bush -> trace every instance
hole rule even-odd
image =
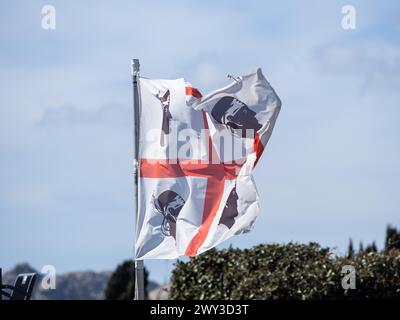
[[[352,265],[355,267],[357,279],[356,286],[356,290],[349,290],[344,293],[345,297],[352,299],[400,299],[400,250],[390,250],[379,253],[373,252],[360,254],[351,259],[345,259],[339,258],[336,263],[340,266],[343,265]]]
[[[178,262],[172,276],[171,293],[171,299],[350,299],[373,298],[400,298],[400,252],[395,250],[379,253],[372,252],[359,254],[349,258],[333,257],[329,248],[321,248],[317,243],[303,244],[290,243],[286,245],[259,245],[251,249],[240,250],[232,248],[218,251],[214,249],[202,255],[192,258],[188,263]],[[344,265],[351,265],[355,267],[356,273],[356,290],[344,290],[341,284],[343,276],[341,272]]]
[[[135,266],[134,261],[130,260],[126,260],[120,265],[118,265],[117,269],[113,272],[108,282],[107,286],[105,290],[105,298],[112,300],[130,300],[134,299],[135,277]],[[148,273],[145,268],[144,280],[144,284],[145,288],[147,288],[148,278]],[[147,298],[147,291],[146,289],[145,295]]]

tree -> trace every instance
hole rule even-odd
[[[350,258],[354,256],[354,252],[353,243],[352,239],[350,237],[348,248],[348,252],[347,257]]]
[[[368,245],[365,249],[365,251],[366,253],[375,252],[375,253],[379,251],[378,250],[375,242],[374,240],[371,245]]]
[[[386,231],[385,246],[385,250],[398,249],[400,249],[400,231],[397,231],[397,228],[390,225],[388,225]]]
[[[105,292],[105,298],[112,300],[130,300],[134,299],[135,277],[135,270],[134,261],[130,260],[127,260],[118,266],[111,276],[108,282]],[[147,298],[148,273],[145,268],[145,277],[144,281],[145,291],[145,297]]]
[[[363,244],[360,240],[359,247],[359,252],[360,254],[364,252],[364,249]]]

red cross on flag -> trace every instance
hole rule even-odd
[[[257,69],[242,77],[237,78],[229,85],[202,97],[200,92],[182,79],[172,80],[158,80],[139,77],[139,87],[141,106],[140,117],[139,170],[139,197],[136,239],[136,259],[172,259],[183,255],[195,256],[219,244],[234,235],[250,230],[259,212],[259,198],[252,175],[252,171],[263,151],[271,135],[281,104],[278,96],[263,75],[261,69]]]

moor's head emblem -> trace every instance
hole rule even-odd
[[[236,185],[231,191],[227,199],[226,204],[221,215],[221,217],[219,221],[219,224],[223,224],[229,228],[230,229],[233,225],[235,221],[235,217],[239,216],[238,215],[238,210],[237,206],[238,196],[236,190]]]
[[[168,190],[163,192],[157,197],[153,196],[153,201],[154,207],[159,213],[163,215],[163,220],[161,225],[161,229],[162,233],[166,236],[173,236],[176,240],[176,224],[178,216],[181,210],[185,203],[185,201],[180,195],[173,191]]]
[[[239,132],[239,136],[246,137],[246,130],[250,129],[253,130],[254,134],[261,129],[262,125],[260,124],[255,116],[257,113],[250,109],[246,104],[234,97],[228,96],[224,96],[215,104],[211,112],[211,114],[215,121],[228,127],[232,132],[232,133]]]
[[[172,116],[169,109],[170,103],[170,90],[167,90],[162,96],[160,92],[156,94],[153,95],[160,101],[162,110],[162,120],[161,131],[160,144],[164,146],[164,135],[168,135],[170,132],[170,126],[169,122],[172,117]]]

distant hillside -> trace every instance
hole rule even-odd
[[[61,299],[59,300],[70,299],[78,300],[87,299],[94,300],[103,298],[103,292],[110,276],[111,272],[98,272],[87,271],[83,272],[73,272],[57,275],[56,282],[56,290],[44,290],[41,285],[42,276],[39,276],[36,282],[32,299],[48,300]],[[13,284],[17,275],[20,273],[34,272],[38,273],[39,272],[26,263],[22,263],[17,265],[9,271],[3,274],[3,283],[8,284]]]
[[[37,270],[36,270],[27,263],[22,263],[17,265],[7,272],[3,272],[3,284],[14,284],[17,274],[24,273],[36,272],[39,276],[35,285],[32,300],[93,300],[104,299],[104,290],[110,277],[112,272],[107,271],[103,272],[84,271],[78,272],[70,272],[58,275],[56,279],[56,290],[45,290],[40,286],[42,277]],[[149,281],[149,291],[154,289],[159,285],[154,282]]]

